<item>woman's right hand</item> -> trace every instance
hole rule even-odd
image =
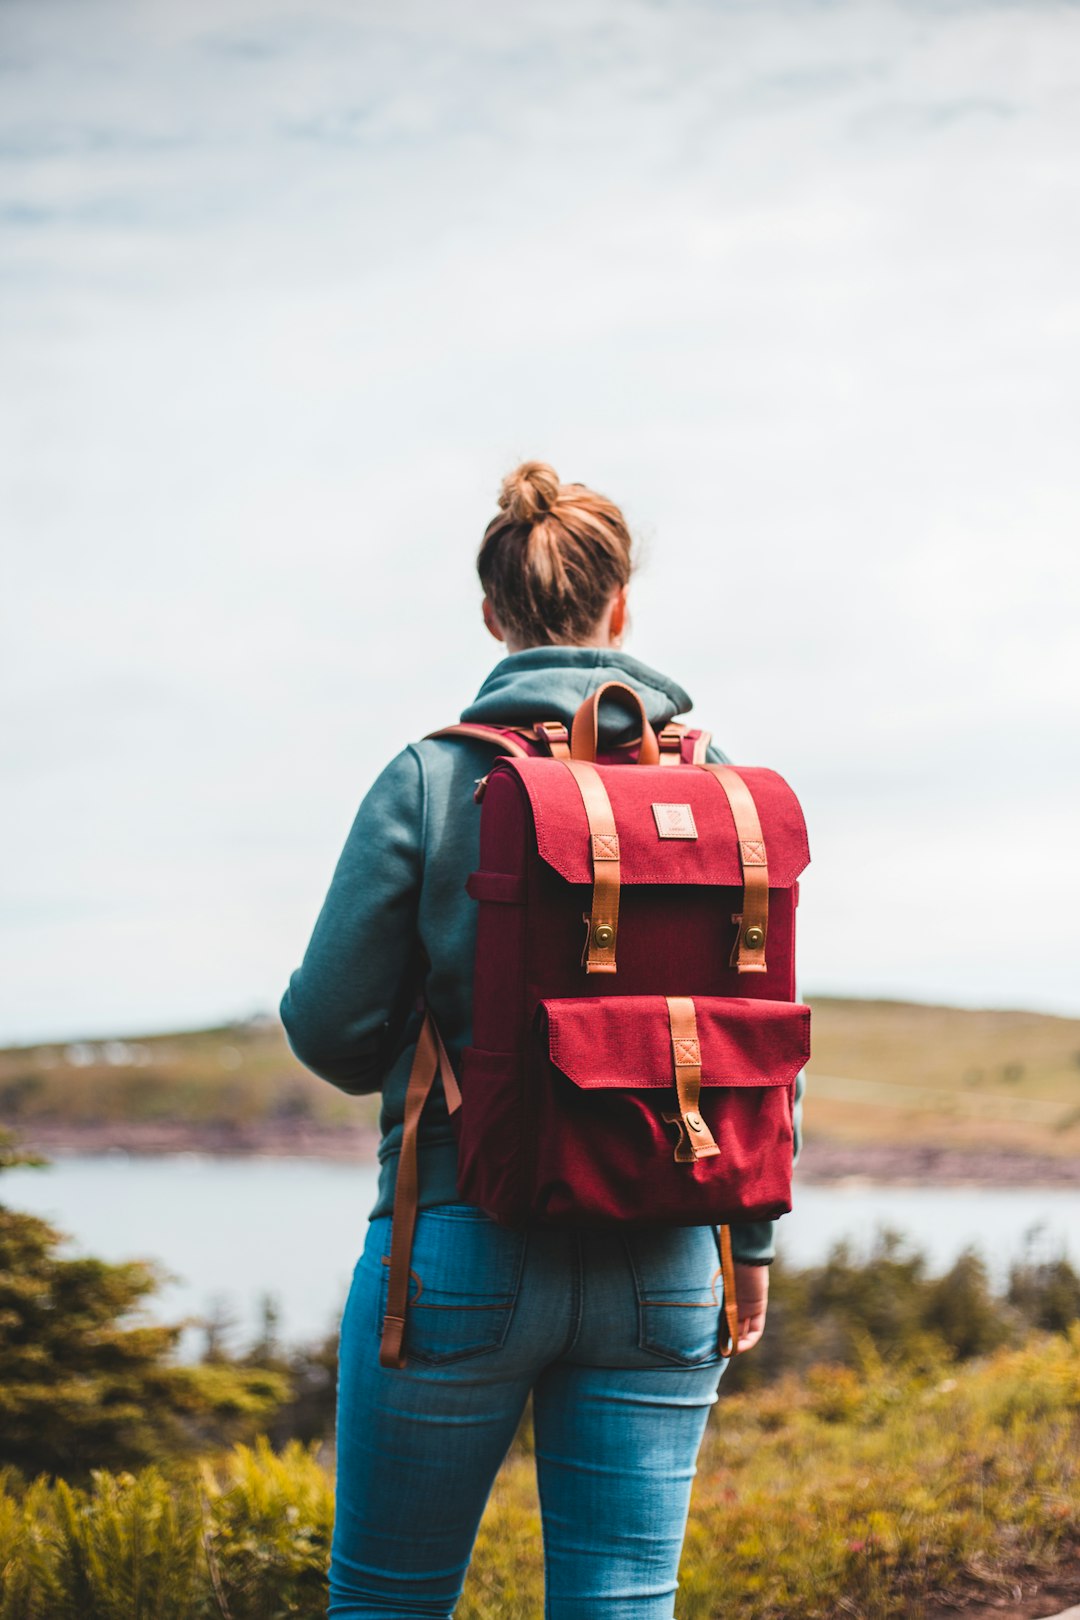
[[[751,1265],[735,1263],[735,1282],[739,1321],[739,1332],[737,1348],[740,1353],[750,1349],[758,1343],[764,1331],[769,1289],[769,1267],[764,1265]]]

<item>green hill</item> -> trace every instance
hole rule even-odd
[[[309,1073],[293,1058],[278,1020],[266,1018],[199,1031],[13,1048],[0,1051],[0,1120],[28,1142],[50,1147],[84,1147],[91,1151],[111,1144],[150,1151],[182,1147],[238,1152],[371,1151],[377,1116],[377,1098],[352,1099]]]
[[[813,1049],[806,1117],[809,1143],[949,1147],[967,1152],[1019,1152],[1060,1159],[1080,1157],[1080,1020],[1019,1011],[980,1011],[909,1003],[820,997],[814,999]],[[370,1153],[373,1149],[377,1099],[350,1099],[306,1072],[292,1056],[277,1020],[260,1019],[202,1031],[12,1048],[0,1051],[0,1122],[46,1148],[122,1146],[153,1151],[186,1146],[215,1151]]]
[[[812,1050],[807,1101],[807,1135],[854,1144],[886,1139],[901,1144],[1019,1152],[1066,1158],[1080,1156],[1080,1020],[1021,1011],[973,1010],[900,1002],[821,998],[813,1002]]]

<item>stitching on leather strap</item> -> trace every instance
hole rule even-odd
[[[744,893],[741,911],[733,915],[739,929],[729,963],[740,972],[765,972],[769,898],[769,879],[766,848],[756,806],[747,784],[732,766],[705,763],[701,767],[714,777],[725,793],[732,813],[739,850]]]
[[[621,879],[618,832],[609,798],[601,777],[593,764],[577,759],[567,759],[562,762],[574,778],[581,795],[589,827],[593,877],[592,909],[585,917],[587,931],[582,961],[587,973],[615,973]]]

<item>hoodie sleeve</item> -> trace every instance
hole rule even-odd
[[[769,1265],[775,1257],[775,1235],[777,1223],[774,1219],[731,1224],[732,1250],[734,1259],[740,1264]],[[805,1070],[797,1075],[793,1110],[794,1162],[797,1162],[801,1150],[803,1099],[805,1087]]]
[[[293,973],[279,1009],[293,1052],[309,1069],[348,1093],[361,1094],[377,1091],[407,1015],[419,974],[420,951],[417,916],[423,864],[424,794],[421,768],[411,747],[388,764],[360,805],[300,967]]]

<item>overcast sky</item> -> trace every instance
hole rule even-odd
[[[1,1040],[18,1041],[196,1025],[273,1007],[303,948],[360,795],[401,743],[457,716],[498,654],[481,629],[472,557],[506,468],[532,455],[620,500],[644,545],[628,650],[680,679],[729,755],[781,769],[805,799],[814,858],[802,903],[802,989],[1080,1012],[1080,676],[1075,624],[1080,606],[1080,7],[1060,0],[711,0],[475,0],[276,4],[269,0],[0,0],[0,521],[4,540]]]

